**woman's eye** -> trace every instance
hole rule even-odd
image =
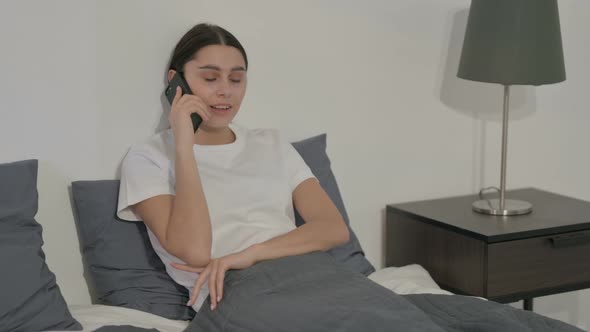
[[[216,78],[205,78],[205,81],[210,82],[212,82],[216,80]]]
[[[241,79],[229,79],[234,83],[240,83],[241,81]]]

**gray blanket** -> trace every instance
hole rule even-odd
[[[259,263],[247,269],[227,272],[225,283],[224,296],[216,309],[211,312],[208,300],[185,331],[189,332],[206,331],[210,332],[233,331],[273,332],[328,331],[425,331],[462,331],[583,331],[568,324],[533,313],[490,301],[455,295],[415,295],[401,296],[379,285],[362,275],[353,273],[340,266],[327,254],[317,252],[304,255],[288,257]]]

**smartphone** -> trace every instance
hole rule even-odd
[[[171,105],[176,93],[176,89],[180,86],[182,91],[182,95],[187,94],[193,94],[188,84],[180,72],[176,72],[172,79],[170,81],[165,91],[165,95]],[[196,112],[191,114],[191,118],[193,127],[195,133],[202,122],[202,117]]]

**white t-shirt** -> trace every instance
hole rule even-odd
[[[314,176],[297,151],[273,129],[261,129],[249,130],[234,124],[229,124],[236,137],[233,143],[222,145],[194,145],[193,149],[209,211],[212,229],[212,239],[211,258],[217,258],[240,251],[254,244],[262,242],[295,229],[295,222],[292,199],[292,192],[301,182]],[[169,129],[151,137],[144,143],[132,146],[123,161],[117,215],[123,220],[141,221],[129,207],[148,198],[165,194],[175,195],[175,152],[173,132]],[[168,273],[176,282],[186,287],[190,293],[199,274],[179,270],[170,266],[171,262],[185,263],[167,252],[148,227],[148,235],[154,249],[165,265]],[[197,312],[210,292],[205,283],[193,307]]]

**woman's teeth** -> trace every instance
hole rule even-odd
[[[215,106],[211,106],[211,111],[220,116],[224,116],[231,113],[229,113],[231,106],[229,105],[217,105]]]

